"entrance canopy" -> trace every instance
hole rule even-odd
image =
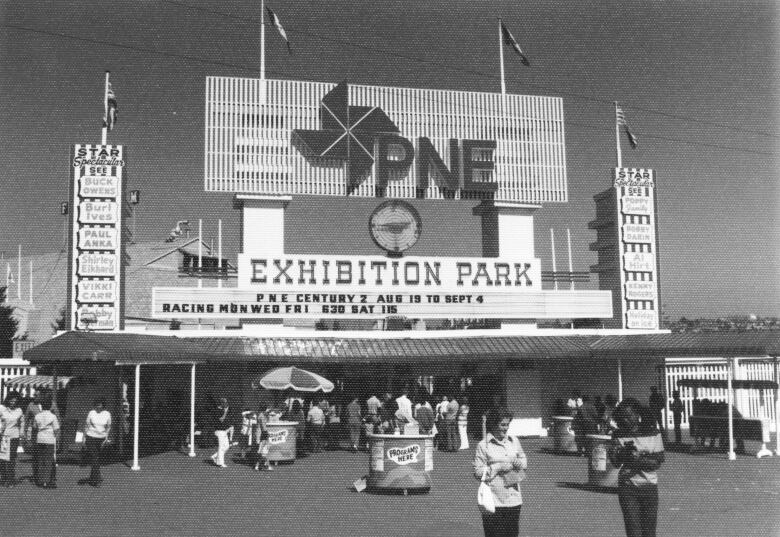
[[[70,362],[111,362],[118,365],[188,363],[237,361],[259,361],[283,364],[349,364],[455,362],[485,362],[516,359],[591,358],[629,358],[684,356],[777,356],[780,349],[780,331],[755,331],[740,333],[702,333],[596,336],[503,336],[498,333],[494,336],[432,337],[421,338],[267,337],[230,336],[226,337],[186,337],[186,331],[176,336],[104,332],[68,332],[24,352],[24,358],[34,364],[52,364]]]
[[[592,337],[572,336],[563,337],[517,336],[442,338],[386,339],[318,337],[300,338],[220,337],[182,337],[126,333],[68,332],[24,352],[24,359],[37,364],[52,364],[68,362],[112,362],[119,365],[243,361],[258,361],[282,363],[363,364],[391,362],[396,363],[423,363],[433,361],[496,361],[521,357],[525,359],[544,359],[556,357],[589,357]]]
[[[46,363],[51,364],[75,362],[112,362],[116,364],[159,363],[188,363],[205,361],[207,357],[203,349],[186,339],[170,336],[162,336],[130,333],[86,332],[71,331],[49,340],[25,352],[23,357],[32,363]]]
[[[597,339],[591,346],[595,355],[602,356],[636,354],[662,356],[697,356],[701,357],[724,356],[777,356],[780,352],[780,330],[769,330],[765,331],[693,333],[668,333],[606,336]]]

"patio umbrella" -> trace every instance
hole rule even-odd
[[[331,392],[334,388],[333,383],[322,377],[316,374],[293,366],[274,369],[265,374],[258,380],[258,384],[264,388],[272,390],[282,390],[291,389],[296,391],[313,392],[321,391],[326,393]]]

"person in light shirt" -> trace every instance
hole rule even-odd
[[[1,436],[3,445],[7,444],[8,454],[8,461],[4,460],[0,461],[0,485],[7,487],[12,487],[16,485],[15,468],[17,454],[21,433],[24,428],[24,413],[18,405],[18,394],[14,393],[10,393],[7,397],[4,405],[0,405],[0,421],[3,431]]]
[[[317,453],[322,451],[322,436],[325,425],[325,413],[320,405],[312,404],[307,416],[308,429],[310,442],[310,447],[312,452]]]
[[[85,483],[98,488],[102,482],[101,470],[102,454],[104,448],[109,441],[109,436],[111,429],[111,414],[105,408],[105,399],[99,398],[93,402],[93,409],[88,413],[84,427],[85,447],[88,461],[91,468],[90,476],[86,480],[82,480],[81,483]]]
[[[56,474],[55,457],[56,445],[59,438],[60,426],[56,414],[51,411],[53,405],[52,398],[48,396],[41,401],[42,410],[35,415],[32,428],[32,433],[36,443],[33,462],[34,466],[33,473],[36,485],[42,488],[52,489],[56,488]]]
[[[493,409],[488,412],[486,418],[487,433],[485,438],[479,442],[475,450],[474,467],[474,474],[476,478],[487,483],[493,495],[496,508],[494,513],[483,511],[482,516],[485,537],[518,537],[520,514],[523,502],[520,483],[524,479],[527,466],[527,459],[518,438],[508,436],[509,425],[513,417],[506,409]]]

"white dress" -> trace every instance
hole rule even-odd
[[[458,427],[460,438],[460,450],[469,449],[469,444],[467,430],[469,406],[465,405],[461,405],[458,416]]]

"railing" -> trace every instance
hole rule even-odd
[[[666,393],[668,397],[665,415],[667,427],[672,427],[673,423],[671,410],[672,392],[678,388],[677,384],[678,380],[686,378],[721,380],[727,380],[727,365],[723,363],[704,363],[702,364],[672,364],[666,366]],[[736,409],[746,418],[769,419],[774,429],[775,419],[775,392],[770,389],[753,389],[749,390],[735,390],[734,402]],[[752,380],[774,380],[774,365],[770,362],[757,360],[739,361],[735,371],[735,379]],[[698,388],[698,399],[724,403],[728,401],[727,389],[717,388]],[[681,387],[679,391],[684,408],[682,427],[689,428],[688,417],[692,414],[693,388]]]

